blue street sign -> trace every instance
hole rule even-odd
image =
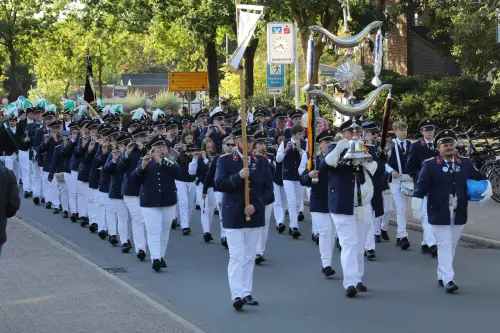
[[[269,88],[282,88],[284,87],[285,79],[285,68],[284,64],[272,64],[271,66],[268,62],[266,73],[267,71],[266,80],[266,86]]]

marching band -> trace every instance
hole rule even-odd
[[[203,235],[195,235],[208,243],[214,240],[212,223],[217,213],[221,224],[220,244],[229,250],[228,279],[234,308],[239,311],[246,305],[259,305],[253,297],[252,283],[254,267],[273,257],[264,255],[273,213],[277,232],[284,234],[288,215],[288,234],[297,239],[303,236],[298,224],[304,219],[304,193],[307,193],[312,223],[311,239],[319,246],[322,273],[328,278],[336,273],[332,263],[334,247],[339,247],[345,294],[349,298],[368,290],[364,283],[364,258],[375,260],[375,243],[390,240],[387,227],[393,203],[397,219],[396,245],[406,251],[410,246],[406,225],[409,213],[422,222],[424,231],[421,252],[438,258],[437,282],[450,293],[457,290],[452,264],[456,246],[467,219],[467,181],[485,179],[467,158],[456,156],[455,149],[456,135],[449,129],[436,134],[436,126],[432,119],[424,119],[418,127],[423,137],[413,143],[407,139],[408,126],[399,120],[392,123],[395,137],[387,154],[380,148],[379,123],[353,118],[343,123],[338,130],[324,128],[325,122],[320,123],[313,138],[316,149],[311,153],[306,132],[311,129],[302,126],[303,109],[288,111],[283,107],[255,110],[244,134],[240,119],[229,119],[226,103],[214,110],[202,109],[193,117],[185,112],[178,120],[158,109],[151,113],[139,108],[131,112],[132,118],[127,124],[122,124],[123,110],[122,105],[86,104],[76,108],[73,100],[63,100],[64,109],[58,114],[56,106],[41,98],[32,104],[23,98],[21,102],[7,105],[4,110],[4,120],[0,129],[0,154],[7,167],[13,170],[23,187],[24,196],[81,226],[127,253],[134,248],[137,258],[142,261],[149,257],[154,271],[158,272],[167,267],[165,259],[171,230],[180,227],[184,236],[191,235],[192,216],[196,209],[200,210]],[[244,136],[247,142],[248,168],[243,167]],[[484,202],[492,195],[490,183],[481,197]],[[245,193],[245,182],[250,190]],[[314,163],[306,165],[309,158]]]

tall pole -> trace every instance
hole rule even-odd
[[[241,70],[238,70],[239,74],[240,82],[241,117],[242,140],[243,152],[243,167],[248,169],[248,149],[246,125],[247,118],[246,111],[245,89],[243,59],[240,65]],[[244,181],[245,209],[250,205],[249,190],[249,180],[247,177]],[[236,16],[237,32],[239,27],[239,11],[236,7]],[[240,0],[235,0],[235,4],[236,6],[240,4]],[[250,215],[245,218],[250,222]]]
[[[298,45],[298,25],[296,21],[294,21],[294,26],[295,50],[294,48],[295,56],[295,109],[299,109],[300,100],[299,73],[299,66]]]

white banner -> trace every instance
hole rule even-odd
[[[239,11],[238,39],[238,47],[232,57],[230,61],[230,66],[235,69],[238,69],[242,58],[256,28],[258,21],[262,14],[263,6],[249,6],[247,5],[243,8],[250,9],[259,10],[259,13],[255,13],[244,11]],[[237,7],[237,10],[244,9]]]

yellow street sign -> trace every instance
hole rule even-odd
[[[169,72],[169,91],[208,91],[208,76],[207,72]]]

